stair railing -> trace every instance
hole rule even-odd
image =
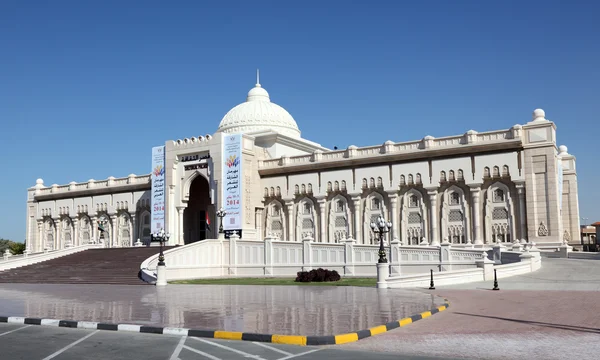
[[[73,254],[90,249],[102,248],[102,244],[84,244],[86,245],[75,246],[63,249],[48,251],[39,253],[16,255],[5,257],[4,256],[0,257],[0,271],[3,271],[20,267],[34,264]]]

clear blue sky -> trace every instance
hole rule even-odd
[[[28,1],[4,0],[0,2],[0,118],[2,126],[0,237],[23,241],[25,232],[26,190],[41,176],[47,185],[148,173],[152,146],[164,144],[165,140],[214,133],[225,112],[242,101],[255,81],[255,68],[260,68],[262,85],[271,93],[271,99],[293,114],[306,138],[330,147],[360,146],[419,139],[426,135],[442,136],[504,128],[528,122],[534,109],[541,106],[558,127],[558,143],[567,145],[577,159],[581,216],[600,221],[598,182],[598,101],[600,94],[600,6],[591,1],[297,1],[231,1],[227,2],[183,1]]]

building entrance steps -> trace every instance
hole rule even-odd
[[[140,264],[149,257],[158,253],[159,249],[155,247],[133,247],[127,248],[93,249],[31,265],[4,271],[0,271],[0,283],[25,283],[48,284],[108,284],[131,285],[149,285],[138,278]],[[165,250],[173,247],[164,247]]]

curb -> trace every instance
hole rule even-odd
[[[327,345],[337,345],[356,341],[401,327],[406,326],[414,322],[431,316],[445,310],[450,306],[446,298],[444,304],[428,311],[399,320],[386,323],[386,324],[355,332],[328,336],[309,336],[262,334],[237,332],[202,330],[182,328],[159,327],[129,324],[116,324],[81,321],[0,316],[0,323],[9,323],[29,325],[37,325],[72,328],[79,328],[97,330],[120,331],[157,334],[161,334],[231,340],[240,340],[302,346]]]

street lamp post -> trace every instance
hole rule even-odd
[[[388,286],[386,281],[389,276],[390,270],[387,259],[383,242],[384,234],[389,233],[392,228],[392,223],[387,221],[380,215],[374,223],[373,221],[370,225],[373,232],[379,236],[380,245],[378,255],[379,253],[379,259],[377,265],[377,288],[387,288]]]
[[[163,242],[168,241],[170,237],[170,233],[165,233],[164,229],[162,229],[155,233],[151,234],[151,241],[158,240],[159,242],[160,250],[158,260],[157,273],[157,277],[156,286],[162,286],[167,285],[165,269],[164,255],[163,250]]]
[[[392,222],[386,222],[382,215],[377,218],[376,222],[372,222],[370,225],[373,232],[379,236],[379,240],[380,244],[379,251],[378,253],[379,257],[378,263],[382,264],[388,262],[385,251],[383,239],[385,234],[390,232],[392,228]]]
[[[224,232],[223,227],[223,219],[227,214],[224,208],[221,207],[216,213],[216,216],[219,217],[220,221],[219,230],[219,234],[221,234]]]

